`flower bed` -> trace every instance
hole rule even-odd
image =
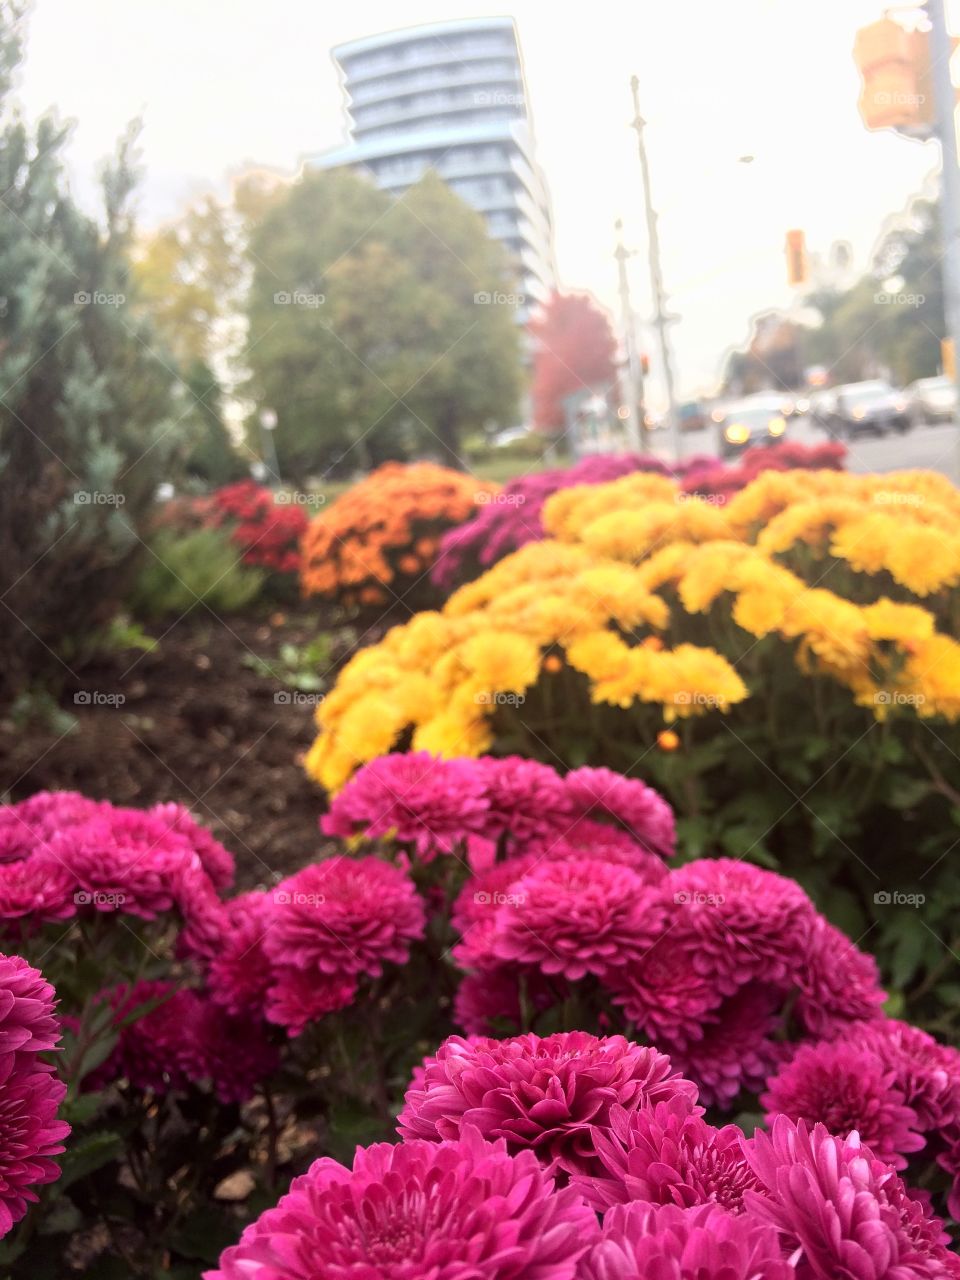
[[[301,584],[304,595],[318,595],[351,610],[400,602],[413,606],[430,601],[429,573],[437,557],[442,534],[474,515],[478,507],[494,495],[497,489],[458,472],[430,463],[403,464],[388,463],[359,482],[313,519],[304,539]]]
[[[515,753],[574,766],[585,761],[627,771],[639,768],[660,783],[677,809],[687,850],[745,855],[790,872],[856,936],[868,931],[885,971],[937,1028],[954,1034],[944,1003],[953,981],[954,913],[960,902],[949,856],[958,792],[951,779],[960,749],[960,645],[957,641],[960,540],[955,532],[960,498],[946,479],[926,473],[855,476],[824,470],[763,474],[723,506],[684,493],[667,477],[636,473],[606,485],[562,490],[548,500],[544,518],[554,538],[526,546],[453,595],[440,613],[422,613],[349,662],[317,715],[321,733],[306,759],[309,773],[333,792],[361,765],[406,744],[444,756]]]

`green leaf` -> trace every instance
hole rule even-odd
[[[74,1183],[121,1156],[125,1147],[119,1134],[107,1131],[100,1131],[69,1143],[61,1162],[62,1173],[57,1185],[59,1190],[64,1190]]]

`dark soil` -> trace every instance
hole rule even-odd
[[[0,796],[16,801],[43,789],[70,789],[120,805],[145,807],[161,801],[180,801],[227,846],[237,860],[239,882],[246,887],[288,873],[316,857],[322,840],[317,825],[325,794],[306,777],[298,759],[314,738],[312,700],[291,687],[276,657],[282,644],[307,645],[324,629],[315,609],[298,607],[257,618],[228,618],[224,624],[201,608],[169,628],[150,628],[159,643],[152,651],[128,650],[99,659],[64,689],[60,704],[76,722],[72,729],[37,716],[27,724],[0,718]],[[336,632],[331,657],[337,666],[355,649],[353,634]],[[256,656],[269,661],[277,677],[248,665]]]

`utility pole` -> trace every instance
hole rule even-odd
[[[676,402],[668,328],[672,318],[666,310],[667,299],[664,290],[661,266],[657,218],[652,202],[650,177],[643,132],[646,123],[639,111],[639,79],[634,75],[631,79],[634,113],[632,125],[637,134],[639,158],[642,174],[648,237],[651,280],[655,309],[654,321],[659,337],[664,384],[668,405],[668,422],[673,434],[675,454],[678,461],[682,454],[682,440]]]
[[[956,120],[956,97],[950,70],[953,41],[947,30],[944,0],[927,0],[925,7],[930,24],[930,72],[933,83],[936,112],[936,132],[940,143],[941,161],[941,182],[939,208],[943,245],[942,276],[946,333],[952,347],[953,368],[950,372],[957,390],[960,407],[960,383],[957,371],[957,354],[960,350],[960,166],[958,162]]]
[[[614,256],[618,262],[619,292],[621,305],[623,338],[626,360],[622,370],[622,392],[627,411],[627,435],[631,451],[638,453],[642,451],[641,432],[638,408],[643,402],[643,384],[637,349],[637,343],[633,311],[631,304],[626,263],[631,254],[624,246],[622,236],[622,221],[618,219],[615,224],[618,238]]]

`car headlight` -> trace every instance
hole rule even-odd
[[[800,399],[796,402],[795,409],[797,414],[802,415],[809,412],[811,405],[809,400],[804,398],[805,399]]]
[[[854,419],[861,420],[866,416],[866,410],[859,406],[853,408],[851,411],[851,415]]]
[[[786,422],[783,417],[777,417],[770,419],[767,428],[769,434],[773,436],[779,436],[783,435],[786,429]]]
[[[908,401],[902,397],[898,397],[893,402],[894,408],[899,412],[904,411],[908,406]]]
[[[737,445],[746,443],[750,437],[750,430],[745,424],[739,423],[731,423],[725,428],[724,437],[728,443]]]

